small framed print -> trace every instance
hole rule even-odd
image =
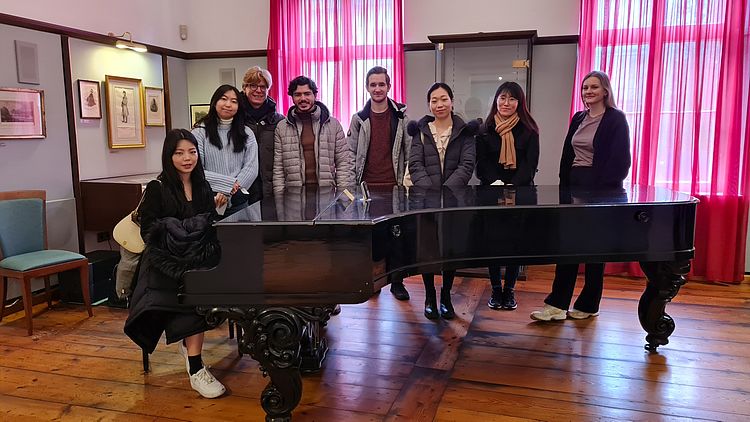
[[[98,81],[95,81],[79,79],[78,83],[80,119],[101,119],[102,115],[101,102],[100,85]]]
[[[44,104],[44,92],[41,90],[14,88],[0,88],[0,139],[23,139],[46,138],[46,132],[45,113]]]
[[[210,105],[208,104],[191,104],[190,107],[191,123],[191,127],[195,127],[198,121],[207,115],[209,111]]]
[[[145,147],[145,139],[143,118],[144,114],[142,108],[144,101],[142,97],[142,85],[140,79],[129,78],[105,75],[106,89],[106,110],[108,118],[108,125],[109,145],[111,149],[124,148]]]
[[[144,87],[144,94],[145,126],[165,126],[164,100],[163,93],[163,89],[152,87]]]

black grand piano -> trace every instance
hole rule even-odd
[[[217,222],[217,233],[222,246],[222,257],[217,267],[186,273],[181,302],[195,306],[213,327],[230,318],[242,328],[239,349],[257,360],[270,381],[260,399],[269,421],[287,421],[301,398],[302,386],[300,371],[319,369],[328,348],[321,330],[336,305],[365,302],[394,276],[510,263],[531,264],[639,261],[648,281],[638,307],[639,320],[646,333],[646,348],[654,353],[659,345],[666,345],[676,325],[664,308],[683,285],[694,253],[693,242],[697,200],[685,194],[649,187],[608,190],[570,190],[552,186],[520,187],[488,186],[433,189],[401,188],[369,191],[369,201],[360,189],[339,190],[289,189]]]

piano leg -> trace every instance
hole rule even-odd
[[[645,349],[651,352],[656,352],[658,346],[665,345],[669,342],[668,338],[675,329],[675,322],[665,311],[666,306],[677,294],[681,286],[685,284],[685,275],[690,271],[690,264],[688,260],[673,262],[640,262],[641,267],[648,278],[648,282],[639,302],[638,311],[639,319],[642,326],[647,333]]]
[[[317,370],[328,351],[325,340],[319,333],[320,324],[330,319],[331,307],[308,308],[248,306],[246,307],[198,307],[198,313],[205,315],[210,327],[216,327],[227,318],[234,320],[242,330],[242,335],[239,339],[239,349],[244,354],[248,354],[257,361],[264,376],[271,377],[261,396],[261,405],[266,413],[266,422],[289,422],[293,411],[300,401],[302,393],[302,383],[300,371],[304,356],[310,356],[310,362],[317,362]]]

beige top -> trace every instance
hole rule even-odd
[[[603,113],[595,117],[591,117],[588,111],[586,115],[572,138],[572,145],[574,150],[575,156],[572,167],[592,167],[594,152],[593,140],[599,125],[603,116]]]
[[[428,126],[435,141],[439,155],[441,166],[441,170],[444,169],[444,160],[445,154],[452,132],[452,125],[447,128],[446,130],[439,134],[435,125],[434,122],[429,122]]]

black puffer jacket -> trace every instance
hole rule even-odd
[[[135,289],[131,301],[129,316],[125,324],[124,331],[139,346],[150,353],[154,350],[162,334],[166,332],[168,344],[209,329],[205,319],[196,313],[193,306],[179,305],[178,294],[182,283],[181,278],[187,270],[214,266],[219,262],[220,250],[212,223],[210,214],[200,214],[182,220],[171,217],[162,218],[153,223],[148,235],[148,245],[142,256]]]
[[[453,120],[452,133],[446,150],[442,169],[436,144],[428,125],[428,123],[434,121],[434,117],[429,115],[425,116],[418,122],[411,121],[407,127],[408,134],[412,137],[409,164],[410,177],[415,186],[438,186],[443,185],[454,186],[467,185],[472,176],[475,164],[476,152],[475,138],[479,125],[478,121],[465,122],[455,114],[451,116]]]
[[[251,194],[249,201],[251,203],[258,199],[255,195],[261,194],[259,190],[262,184],[262,197],[271,197],[273,192],[272,184],[274,157],[274,135],[277,124],[285,118],[285,116],[277,112],[277,104],[272,98],[267,97],[265,102],[259,110],[254,110],[244,94],[241,95],[241,100],[245,105],[245,123],[254,133],[258,146],[259,176],[249,190]]]

